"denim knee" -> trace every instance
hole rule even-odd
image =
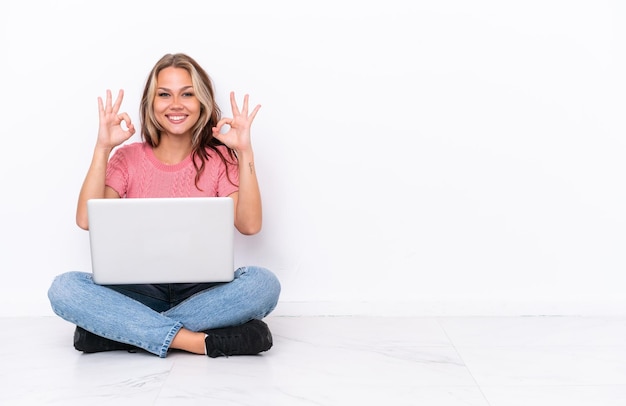
[[[76,287],[83,283],[86,278],[89,278],[89,274],[83,272],[73,271],[61,274],[55,277],[49,288],[47,293],[52,309],[56,314],[60,315],[63,313],[63,309],[70,303],[76,301]]]
[[[253,266],[244,268],[248,278],[251,278],[255,289],[254,294],[260,313],[257,318],[262,318],[274,310],[278,302],[281,290],[281,285],[276,275],[269,270],[262,267]]]

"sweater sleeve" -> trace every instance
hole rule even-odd
[[[224,163],[219,159],[215,159],[214,162],[219,162],[217,189],[217,196],[228,196],[233,193],[238,191],[239,179],[239,167],[237,163],[224,165]],[[225,146],[223,152],[226,157],[228,157]]]
[[[118,148],[110,158],[107,167],[105,185],[110,187],[116,191],[121,197],[126,197],[128,186],[129,173],[128,170],[127,159],[124,148]]]

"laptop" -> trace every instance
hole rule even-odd
[[[191,197],[187,198],[126,198],[94,199],[88,200],[89,233],[93,279],[96,284],[140,284],[226,282],[234,280],[234,211],[233,200],[228,197]]]

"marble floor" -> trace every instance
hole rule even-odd
[[[626,405],[626,317],[464,317],[460,318],[330,317],[292,317],[274,316],[266,319],[274,335],[274,348],[260,356],[234,357],[213,359],[179,352],[170,353],[164,360],[146,353],[115,352],[94,354],[81,354],[71,347],[73,326],[55,317],[23,318],[3,318],[4,331],[0,338],[0,405],[7,405],[266,405],[471,405],[509,406],[526,405],[591,405],[595,406]]]

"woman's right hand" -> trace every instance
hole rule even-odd
[[[99,125],[98,138],[97,142],[99,147],[110,149],[114,148],[130,138],[135,132],[134,126],[131,122],[130,116],[126,112],[118,113],[123,99],[124,91],[120,90],[117,98],[112,105],[112,95],[110,90],[106,90],[106,102],[104,104],[101,97],[98,97],[99,115]],[[121,124],[124,121],[126,129],[123,128]]]

